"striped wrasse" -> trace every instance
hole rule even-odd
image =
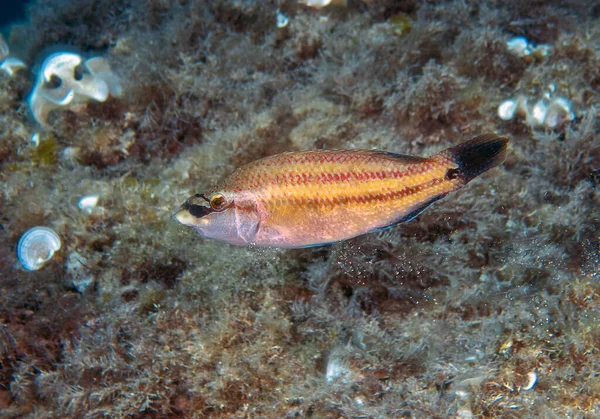
[[[220,184],[203,193],[192,196],[174,213],[174,218],[184,225],[194,228],[203,236],[236,245],[250,245],[292,248],[316,246],[344,240],[413,219],[434,202],[459,189],[480,174],[502,163],[505,159],[508,139],[491,134],[485,134],[425,158],[372,150],[321,150],[285,153],[264,158],[242,166]]]

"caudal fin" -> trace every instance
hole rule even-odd
[[[446,150],[449,154],[454,163],[458,164],[458,171],[457,175],[466,183],[482,173],[500,164],[505,160],[507,145],[510,139],[493,134],[483,134]]]

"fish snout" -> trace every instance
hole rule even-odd
[[[191,214],[188,208],[186,208],[186,203],[182,205],[172,213],[172,218],[176,221],[184,225],[192,225],[194,222],[194,218]]]

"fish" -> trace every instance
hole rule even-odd
[[[495,134],[483,134],[426,158],[375,150],[318,150],[281,153],[254,161],[239,168],[217,185],[186,200],[172,215],[176,221],[197,231],[201,236],[238,246],[248,245],[284,248],[301,248],[325,245],[346,240],[412,220],[441,198],[459,189],[484,172],[502,163],[505,159],[509,139]]]

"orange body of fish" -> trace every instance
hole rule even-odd
[[[174,217],[180,222],[195,229],[203,236],[237,245],[253,245],[291,248],[321,245],[347,239],[412,219],[437,200],[458,189],[483,172],[501,163],[505,158],[508,139],[491,134],[486,134],[440,152],[428,158],[409,156],[371,150],[321,150],[285,153],[260,159],[240,168],[220,184],[202,194],[193,195],[175,212]]]

